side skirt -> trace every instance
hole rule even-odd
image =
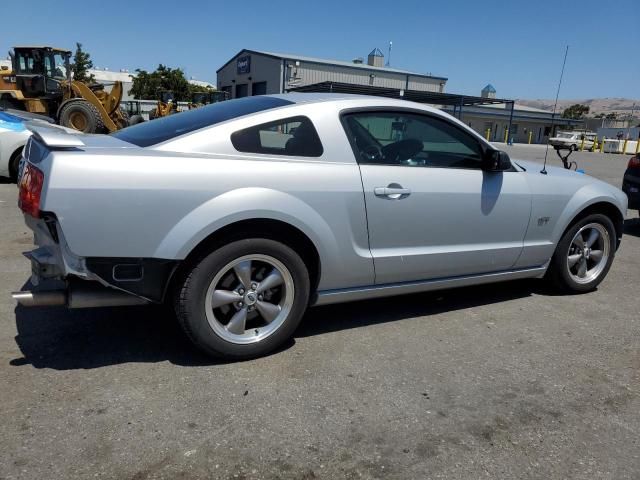
[[[444,289],[477,285],[512,280],[528,278],[540,278],[545,274],[548,265],[538,267],[514,270],[478,275],[454,277],[438,279],[379,285],[342,289],[319,291],[313,306],[323,305],[390,296],[416,293]]]

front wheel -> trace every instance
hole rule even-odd
[[[548,275],[551,279],[561,290],[578,293],[591,291],[597,287],[608,273],[614,258],[617,243],[615,228],[611,220],[603,214],[592,214],[577,222],[567,230],[561,239],[552,258]]]
[[[93,104],[83,99],[72,99],[62,106],[60,112],[59,123],[63,126],[77,130],[84,133],[100,133],[104,131],[105,127],[99,111]]]
[[[175,297],[176,314],[186,333],[196,346],[212,356],[236,359],[246,359],[263,355],[275,349],[293,335],[307,307],[310,285],[307,268],[297,253],[284,244],[268,239],[254,238],[233,242],[216,250],[202,258],[186,275]]]

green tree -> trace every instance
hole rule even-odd
[[[82,44],[77,42],[76,45],[76,49],[71,67],[73,74],[73,80],[80,81],[86,83],[95,83],[95,78],[93,74],[89,74],[88,70],[93,68],[93,63],[90,58],[90,54],[82,50]]]
[[[189,101],[192,87],[187,80],[182,69],[177,68],[175,69],[160,64],[156,70],[152,72],[140,69],[136,70],[137,74],[133,79],[132,87],[129,91],[129,94],[134,96],[135,99],[156,99],[161,91],[165,90],[173,92],[176,101]]]
[[[612,112],[612,113],[607,114],[605,118],[610,120],[614,120],[617,119],[617,115],[618,116],[616,112]]]
[[[563,118],[575,119],[579,119],[584,118],[585,115],[589,113],[590,107],[586,105],[580,104],[574,104],[564,110],[562,114]]]

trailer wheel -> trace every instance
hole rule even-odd
[[[60,125],[80,131],[84,133],[102,133],[105,127],[98,109],[94,105],[83,99],[78,99],[67,102],[60,110],[59,121]]]

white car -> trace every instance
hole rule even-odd
[[[0,110],[0,177],[9,177],[11,180],[16,181],[19,169],[21,154],[23,148],[32,133],[27,127],[28,125],[39,126],[47,126],[56,127],[48,117],[13,110],[9,111],[5,110]]]
[[[595,141],[596,134],[591,132],[567,131],[569,132],[559,132],[556,136],[549,139],[549,144],[555,147],[566,148],[575,151],[581,148],[583,140],[584,138],[584,149],[589,150],[593,149]]]

